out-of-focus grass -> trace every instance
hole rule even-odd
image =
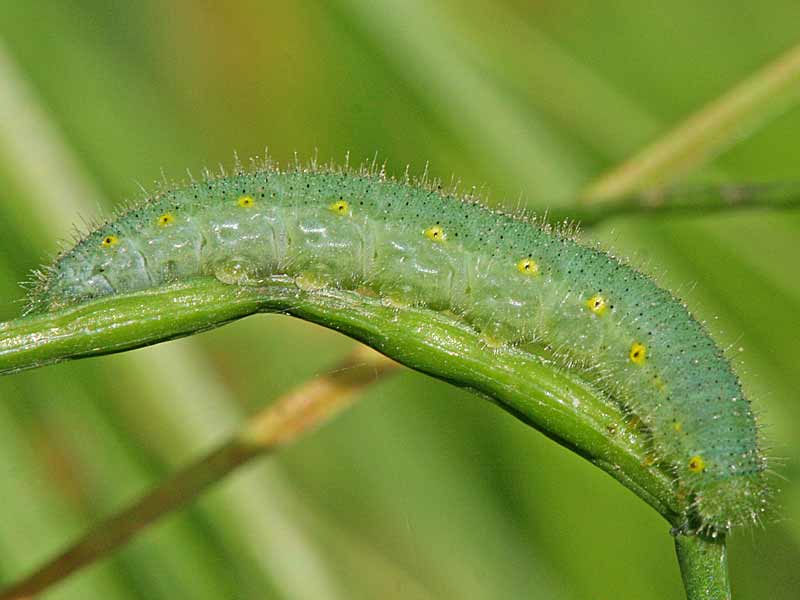
[[[491,201],[545,208],[567,196],[797,41],[800,6],[789,0],[757,6],[750,2],[595,3],[430,3],[339,0],[329,3],[102,3],[8,3],[0,13],[0,38],[82,179],[103,199],[103,208],[82,197],[89,218],[162,178],[180,179],[185,172],[260,153],[266,145],[280,161],[319,152],[320,159],[387,159],[390,173],[420,172],[429,160],[432,174],[491,189]],[[409,372],[376,390],[333,425],[276,458],[225,481],[190,510],[150,530],[124,551],[52,592],[52,598],[218,597],[409,598],[588,597],[675,598],[681,593],[667,528],[651,510],[603,474],[480,400]],[[0,489],[5,500],[0,517],[0,577],[9,581],[72,539],[98,516],[114,510],[225,434],[241,416],[330,364],[351,345],[340,336],[283,318],[265,316],[163,347],[51,368],[0,380]],[[731,538],[731,573],[737,598],[791,598],[799,585],[800,519],[798,382],[800,215],[746,214],[660,221],[620,220],[590,232],[679,291],[725,346],[740,348],[742,377],[762,412],[785,482],[777,481],[779,518]],[[62,221],[42,222],[69,190],[44,169],[25,171],[0,138],[0,316],[8,319],[20,309],[16,285],[69,231]],[[694,180],[796,178],[800,112],[795,109],[691,175]]]

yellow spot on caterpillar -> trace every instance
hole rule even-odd
[[[505,346],[505,341],[484,332],[481,336],[481,340],[485,346],[489,349],[493,350],[497,350]]]
[[[635,364],[643,364],[646,358],[647,348],[642,344],[637,342],[632,345],[629,354],[629,360]]]
[[[673,428],[675,432],[681,432],[682,430],[682,423],[677,421],[673,423]]]
[[[255,200],[250,196],[245,195],[240,197],[237,202],[238,206],[245,208],[250,208],[254,206]]]
[[[589,310],[593,313],[599,316],[604,314],[608,308],[608,304],[606,300],[601,294],[596,294],[590,298],[586,301],[586,305]]]
[[[431,240],[439,243],[444,242],[446,238],[446,234],[440,226],[436,225],[431,227],[430,227],[424,231],[424,235]]]
[[[705,468],[705,463],[702,457],[698,455],[694,455],[696,456],[691,457],[688,463],[688,468],[691,472],[696,473],[702,472]]]
[[[336,214],[344,216],[350,214],[350,206],[348,202],[344,200],[339,200],[334,202],[328,206],[329,210],[330,210]]]
[[[106,248],[114,246],[119,243],[119,238],[115,235],[111,234],[104,237],[101,242],[101,245]]]
[[[534,276],[539,274],[539,267],[537,263],[530,258],[523,258],[516,264],[518,271],[526,275]]]
[[[175,219],[173,215],[169,213],[165,213],[159,217],[157,221],[159,226],[166,227],[174,223]]]

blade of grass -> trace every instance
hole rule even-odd
[[[670,132],[631,158],[597,179],[583,190],[582,199],[584,203],[600,202],[612,197],[622,196],[643,188],[661,185],[710,159],[731,144],[796,102],[800,88],[800,45],[792,48],[717,99],[708,104]]]
[[[40,429],[50,445],[50,451],[61,458],[75,479],[73,501],[83,512],[83,529],[96,520],[96,516],[115,510],[133,496],[137,496],[153,482],[152,464],[145,459],[142,452],[110,416],[105,403],[97,402],[91,389],[85,389],[81,382],[66,385],[59,378],[28,377],[40,391],[38,395],[53,400],[40,414],[25,421],[32,430]],[[170,597],[170,590],[177,588],[195,600],[208,600],[235,595],[242,589],[229,569],[220,559],[220,550],[214,542],[213,531],[204,530],[196,512],[187,512],[176,516],[116,557],[114,562],[127,572],[135,575],[129,585],[143,596],[156,599]],[[58,540],[57,548],[72,538],[73,534]],[[194,570],[198,571],[191,577],[185,577]]]
[[[40,593],[84,567],[106,556],[159,518],[189,503],[210,486],[258,456],[271,453],[323,424],[354,401],[356,394],[396,368],[397,364],[381,355],[363,348],[358,349],[331,373],[304,384],[247,421],[242,429],[228,441],[197,462],[181,470],[128,508],[100,522],[78,542],[22,580],[0,591],[0,600],[20,599]]]
[[[51,545],[54,538],[72,535],[81,526],[79,517],[60,496],[60,491],[52,480],[44,476],[40,457],[17,418],[6,405],[0,408],[0,437],[3,441],[3,460],[0,466],[0,492],[3,498],[3,517],[0,527],[1,572],[4,580],[30,568],[31,558],[39,556]],[[76,581],[61,597],[79,599],[97,595],[108,598],[123,599],[136,597],[134,592],[126,587],[125,579],[114,564],[101,567],[87,577]]]

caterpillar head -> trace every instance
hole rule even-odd
[[[147,286],[149,279],[141,253],[120,235],[110,232],[98,232],[87,237],[66,254],[61,256],[45,275],[42,283],[32,296],[30,311],[54,310],[92,299],[112,294],[124,283],[130,284],[127,289],[134,289]]]
[[[710,533],[727,531],[732,527],[748,523],[752,524],[760,522],[765,512],[768,501],[763,472],[758,472],[729,477],[706,483],[694,490],[692,509],[702,529]]]

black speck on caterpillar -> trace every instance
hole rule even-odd
[[[728,530],[734,524],[757,520],[765,508],[765,465],[754,415],[727,358],[682,303],[648,277],[596,248],[581,245],[573,233],[495,211],[423,184],[391,180],[367,171],[352,173],[334,169],[282,171],[271,166],[256,171],[197,182],[160,194],[96,227],[44,271],[31,299],[31,311],[51,310],[100,297],[144,289],[200,275],[210,275],[228,284],[241,285],[275,275],[288,275],[306,289],[330,286],[351,290],[367,290],[396,306],[419,305],[457,315],[492,343],[521,344],[534,340],[556,349],[564,368],[581,369],[585,377],[640,419],[649,435],[654,457],[674,473],[678,493],[691,499],[696,526],[711,532]]]

